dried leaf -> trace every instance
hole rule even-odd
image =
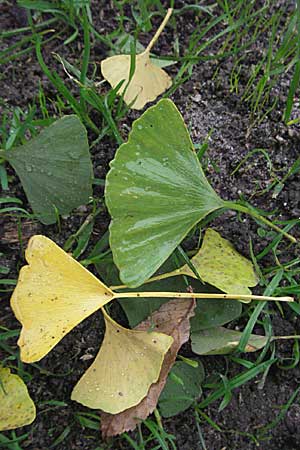
[[[122,80],[124,80],[119,93],[124,95],[124,101],[134,109],[142,109],[146,103],[154,100],[162,93],[171,86],[172,81],[168,74],[159,67],[151,62],[150,55],[150,51],[166,24],[173,10],[169,9],[167,15],[151,41],[144,52],[136,55],[135,62],[135,72],[130,80],[131,59],[131,55],[116,55],[106,59],[101,62],[101,71],[103,76],[111,85],[114,88],[119,85]]]
[[[78,382],[72,392],[72,399],[90,408],[100,409],[112,414],[116,414],[138,404],[146,395],[151,385],[158,380],[164,358],[172,344],[173,340],[169,335],[156,332],[149,332],[149,326],[144,331],[132,330],[124,328],[111,319],[103,309],[106,327],[105,337],[100,350],[95,360]]]
[[[11,373],[9,368],[0,368],[0,400],[1,404],[0,411],[0,431],[13,429],[27,425],[34,421],[36,414],[35,406],[28,393],[27,387],[19,376]]]
[[[136,406],[128,409],[120,414],[114,415],[101,413],[101,424],[103,437],[112,436],[122,433],[122,432],[134,429],[138,422],[148,417],[155,409],[160,395],[166,382],[168,374],[172,367],[176,359],[177,354],[181,346],[189,340],[190,326],[189,319],[194,315],[195,300],[191,299],[174,299],[163,305],[146,320],[137,326],[134,330],[146,331],[153,328],[157,331],[170,335],[174,341],[164,360],[159,378],[157,382],[152,384],[146,397]]]
[[[131,55],[116,55],[108,58],[101,62],[101,71],[103,76],[110,84],[114,89],[123,79],[124,81],[119,94],[123,94],[125,87],[127,87],[124,97],[124,101],[134,109],[142,109],[146,103],[153,101],[167,89],[171,86],[172,81],[168,74],[162,69],[152,63],[150,57],[150,52],[146,50],[143,53],[136,55],[135,66],[135,71],[128,86],[131,60]]]

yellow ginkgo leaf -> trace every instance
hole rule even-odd
[[[10,373],[10,369],[0,367],[0,401],[1,405],[0,410],[0,431],[13,429],[27,425],[32,423],[36,415],[36,410],[33,402],[28,393],[27,387],[19,376]]]
[[[119,92],[124,95],[124,101],[134,109],[142,109],[146,103],[154,100],[162,93],[171,86],[172,81],[168,74],[162,69],[151,62],[150,55],[150,51],[166,24],[173,10],[169,9],[167,15],[153,38],[144,52],[136,55],[135,64],[135,71],[128,85],[130,77],[131,55],[116,55],[106,59],[101,62],[101,71],[103,76],[111,85],[114,89],[123,79],[124,81]]]
[[[163,333],[131,330],[123,328],[111,319],[103,309],[106,327],[105,337],[100,350],[95,360],[76,385],[72,393],[72,399],[90,408],[99,409],[112,414],[116,414],[138,404],[146,395],[151,385],[158,380],[165,355],[172,344],[173,338]]]
[[[216,287],[224,292],[231,294],[237,293],[242,294],[251,294],[249,287],[255,286],[258,282],[258,278],[254,270],[252,262],[240,254],[229,241],[221,237],[219,233],[212,229],[207,229],[203,241],[201,248],[197,254],[191,260],[194,266],[197,270],[202,280]],[[180,273],[197,278],[192,270],[186,265],[180,269]]]
[[[78,324],[113,298],[113,292],[52,241],[45,236],[35,235],[30,240],[26,252],[26,259],[29,264],[21,269],[18,282],[11,299],[11,306],[17,318],[23,325],[18,343],[21,350],[21,359],[25,362],[31,362],[38,361],[50,351],[64,336]]]

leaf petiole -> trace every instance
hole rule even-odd
[[[288,296],[280,297],[262,296],[258,295],[232,294],[197,293],[183,292],[126,292],[118,293],[114,292],[114,298],[135,298],[139,297],[150,298],[158,297],[163,298],[187,298],[218,299],[239,300],[252,301],[250,300],[267,301],[273,301],[292,302],[295,300],[293,298]]]
[[[291,235],[283,230],[279,227],[264,217],[257,213],[251,209],[237,203],[229,201],[224,201],[226,208],[226,206],[231,209],[240,212],[247,214],[255,218],[266,225],[283,235],[293,243],[297,243],[298,242],[296,238]]]
[[[155,281],[158,281],[172,277],[177,276],[183,275],[183,273],[181,269],[180,268],[173,271],[157,275],[150,278],[143,283],[143,284],[147,284],[151,283]],[[110,286],[110,289],[115,290],[128,288],[128,286],[123,284],[124,285],[118,285]]]
[[[150,53],[150,52],[152,48],[155,44],[166,25],[173,11],[173,8],[169,8],[165,17],[161,24],[157,30],[154,36],[149,43],[147,47],[143,53]]]

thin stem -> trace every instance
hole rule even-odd
[[[183,274],[180,269],[176,269],[176,270],[158,275],[150,278],[143,283],[144,284],[148,284],[155,281],[158,281],[172,277],[181,275]],[[110,286],[110,289],[112,290],[125,289],[129,287],[126,285],[117,285],[113,286]]]
[[[150,52],[152,48],[156,42],[164,28],[165,28],[166,24],[168,21],[173,11],[173,8],[169,8],[165,17],[163,21],[156,32],[154,36],[151,40],[146,49],[143,53]]]
[[[274,336],[270,338],[271,342],[277,340],[285,340],[296,339],[300,339],[300,335],[289,335],[287,336]]]
[[[225,206],[229,207],[231,209],[244,213],[248,214],[257,219],[271,228],[275,230],[279,233],[283,235],[293,243],[297,243],[298,242],[295,237],[294,237],[280,228],[276,225],[264,217],[252,210],[235,202],[225,201]]]
[[[194,298],[213,299],[244,300],[249,301],[253,300],[264,301],[275,301],[292,302],[295,300],[293,298],[288,296],[282,297],[275,297],[254,295],[236,294],[212,294],[204,293],[174,292],[126,292],[118,293],[114,292],[114,298],[135,298],[139,297],[150,298],[158,297],[163,298]]]

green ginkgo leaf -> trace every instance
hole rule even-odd
[[[192,332],[191,338],[192,342],[192,350],[199,355],[222,355],[232,353],[238,346],[243,332],[232,330],[222,327],[217,327],[195,332]],[[245,352],[254,352],[264,347],[268,341],[268,337],[259,335],[251,334],[245,348]]]
[[[106,201],[112,220],[110,227],[110,242],[115,262],[120,271],[120,278],[128,286],[135,287],[144,283],[162,264],[170,255],[194,225],[214,210],[224,207],[225,203],[216,194],[205,177],[182,117],[172,101],[165,98],[149,109],[134,123],[127,143],[121,145],[112,164],[106,180]]]
[[[191,406],[193,402],[201,396],[202,392],[201,385],[204,379],[204,369],[202,364],[200,361],[197,367],[193,367],[181,361],[177,361],[174,365],[168,377],[167,382],[161,395],[159,401],[159,408],[163,417],[171,417],[185,410]]]
[[[34,212],[44,225],[57,222],[57,214],[65,215],[69,213],[75,208],[88,202],[89,198],[92,194],[92,179],[93,175],[86,130],[76,115],[70,115],[59,119],[26,144],[3,153],[3,155],[13,167],[17,173]]]
[[[223,325],[235,319],[241,315],[242,309],[242,305],[239,301],[216,299],[197,299],[197,306],[195,310],[195,314],[191,321],[191,331],[197,331],[212,328]],[[211,287],[208,290],[211,292],[219,292]]]
[[[0,400],[1,404],[0,411],[0,431],[13,429],[30,424],[35,419],[36,413],[35,405],[29,395],[26,385],[19,376],[11,373],[9,368],[0,367]]]

